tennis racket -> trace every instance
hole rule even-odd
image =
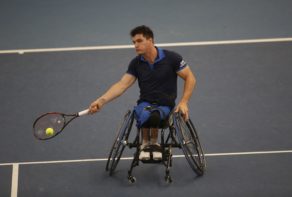
[[[89,109],[87,109],[74,114],[66,114],[58,112],[50,112],[42,115],[37,118],[33,124],[33,133],[36,138],[40,140],[47,140],[52,138],[56,136],[61,133],[64,129],[70,122],[78,117],[89,114]]]

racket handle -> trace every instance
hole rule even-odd
[[[88,115],[87,114],[89,113],[89,109],[85,109],[87,110],[80,111],[78,114],[78,116]]]

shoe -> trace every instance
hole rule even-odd
[[[153,143],[155,144],[151,144],[156,147],[156,151],[153,151],[153,160],[162,160],[162,153],[159,151],[158,151],[160,148],[161,147],[159,143]]]
[[[160,152],[153,152],[153,159],[156,160],[162,160],[162,153]]]
[[[150,160],[150,152],[141,151],[139,156],[139,160]]]
[[[150,152],[148,152],[144,151],[144,148],[149,144],[142,144],[140,147],[141,152],[140,152],[139,156],[139,160],[150,160]]]

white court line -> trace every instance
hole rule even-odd
[[[256,39],[252,39],[232,40],[210,41],[187,42],[169,43],[164,43],[156,44],[156,46],[161,47],[167,47],[188,46],[194,46],[215,45],[221,45],[238,44],[259,43],[281,42],[290,42],[292,41],[292,37],[288,37],[286,38],[274,38]],[[75,47],[53,48],[28,49],[3,50],[0,50],[0,54],[11,54],[16,53],[20,54],[29,53],[52,52],[74,51],[96,50],[105,50],[122,49],[126,49],[133,48],[133,45],[107,45],[103,46],[93,46]]]
[[[12,175],[11,190],[11,197],[17,197],[18,189],[18,185],[19,169],[19,164],[15,163],[17,164],[13,164]]]
[[[94,162],[107,161],[107,158],[96,158],[94,159],[88,159],[70,160],[66,160],[48,161],[44,161],[26,162],[22,162],[4,163],[0,164],[0,166],[4,166],[17,165],[32,165],[49,164],[68,163],[77,163],[90,162]],[[232,156],[251,155],[255,155],[274,154],[281,154],[292,153],[292,150],[281,150],[277,151],[259,151],[247,152],[243,152],[223,153],[209,153],[205,154],[206,157],[223,156]],[[133,157],[122,157],[121,160],[129,160],[133,159]],[[173,155],[174,158],[186,157],[184,155]]]
[[[19,168],[20,165],[33,165],[48,164],[69,163],[75,163],[101,161],[107,161],[107,158],[103,158],[97,159],[99,158],[95,159],[90,159],[70,160],[49,161],[25,162],[5,163],[0,164],[0,166],[6,166],[11,165],[13,166],[12,175],[11,193],[11,197],[17,197],[18,189]],[[249,155],[278,154],[292,153],[292,150],[281,150],[279,151],[264,151],[244,152],[223,153],[213,153],[205,154],[206,157],[217,156],[234,156]],[[134,158],[132,157],[122,157],[121,160],[131,160]],[[180,158],[185,157],[184,155],[173,155],[174,158]]]

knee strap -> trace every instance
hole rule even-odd
[[[171,109],[167,106],[157,106],[147,102],[143,102],[139,104],[134,108],[135,112],[135,117],[137,121],[137,127],[139,128],[144,127],[145,124],[147,128],[152,127],[151,123],[155,127],[160,127],[160,124],[163,123],[162,125],[164,125],[164,123],[162,122],[167,119],[168,113],[169,113]],[[158,122],[158,115],[159,115],[159,125],[157,122]],[[148,120],[150,119],[150,121],[149,121]],[[150,122],[150,126],[149,123],[149,122]]]
[[[142,127],[149,128],[147,127],[151,128],[149,127],[154,128],[158,128],[160,124],[161,120],[160,114],[158,110],[154,110],[156,111],[152,111],[148,119],[142,126]]]

